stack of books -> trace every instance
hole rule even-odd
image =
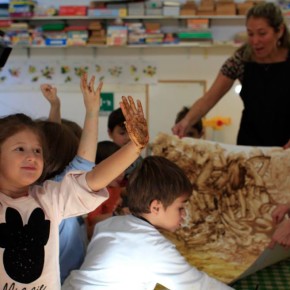
[[[106,44],[106,34],[105,30],[102,25],[100,21],[93,21],[89,23],[88,29],[89,31],[88,44],[97,45],[102,45]]]

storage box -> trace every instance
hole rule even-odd
[[[235,3],[217,3],[216,6],[216,15],[236,15],[236,7]]]
[[[144,6],[143,8],[130,8],[129,6],[128,11],[128,15],[131,16],[139,16],[137,15],[144,16],[145,14],[145,10]]]
[[[46,38],[45,41],[45,45],[50,46],[66,46],[66,43],[67,39],[65,38]]]
[[[145,11],[145,15],[159,16],[163,15],[163,9],[161,8],[146,8]]]
[[[59,15],[62,16],[86,16],[87,14],[87,6],[60,6],[59,9]]]
[[[180,14],[180,6],[163,6],[163,15],[166,16],[179,16]]]
[[[107,31],[107,45],[118,46],[126,45],[127,43],[127,33],[128,31],[126,26],[108,26]]]
[[[187,19],[187,27],[194,30],[205,30],[209,29],[209,19],[207,18],[203,19]]]
[[[45,40],[45,44],[48,46],[66,46],[67,42],[67,37],[65,32],[48,32],[44,34]]]
[[[180,11],[180,16],[188,16],[195,15],[197,14],[196,10],[182,9]]]
[[[120,9],[112,9],[103,8],[99,9],[88,9],[88,16],[91,17],[110,17],[115,18],[121,16],[119,10]]]

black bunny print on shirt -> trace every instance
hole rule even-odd
[[[3,263],[7,274],[15,281],[27,284],[37,280],[41,275],[43,269],[45,254],[44,247],[48,241],[50,228],[50,221],[45,219],[44,211],[40,208],[34,209],[29,218],[28,223],[24,226],[21,216],[17,210],[10,207],[6,208],[6,223],[0,223],[0,247],[5,249],[3,255]]]

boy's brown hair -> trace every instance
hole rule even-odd
[[[150,205],[154,199],[161,202],[166,209],[169,206],[179,197],[185,194],[190,194],[192,190],[192,185],[182,169],[178,166],[164,157],[158,156],[147,156],[142,162],[138,168],[136,168],[130,177],[127,187],[128,201],[128,206],[132,214],[139,215],[145,213],[150,213]]]

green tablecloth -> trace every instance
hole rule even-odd
[[[235,282],[231,286],[237,290],[257,290],[255,289],[262,290],[290,290],[290,258],[279,262],[266,268],[259,271],[249,276]]]

